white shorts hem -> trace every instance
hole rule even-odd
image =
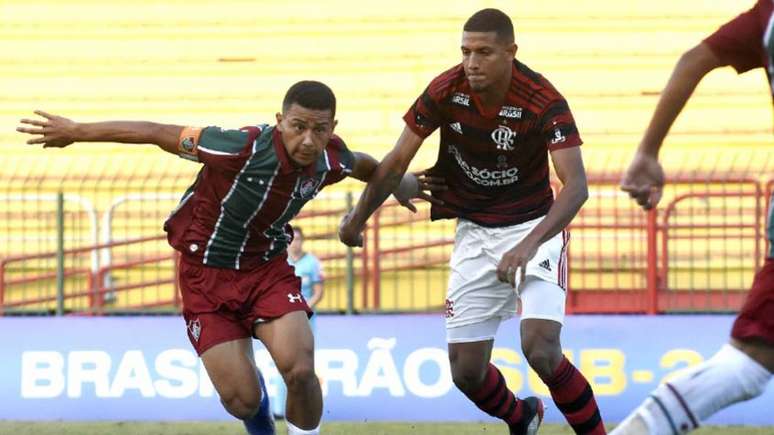
[[[447,338],[447,343],[451,344],[456,343],[467,343],[474,342],[493,341],[495,337],[492,334],[491,336],[487,336],[467,338],[452,338],[454,339]]]
[[[564,325],[563,321],[565,317],[561,316],[552,316],[546,315],[534,314],[532,315],[524,315],[520,317],[520,321],[530,319],[545,320],[549,320],[557,322],[561,325]]]

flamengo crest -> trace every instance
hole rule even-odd
[[[511,130],[508,126],[502,125],[492,132],[491,137],[493,141],[497,144],[497,150],[510,151],[514,149],[513,144],[516,133]]]

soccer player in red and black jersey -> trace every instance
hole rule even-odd
[[[521,307],[521,345],[529,363],[547,385],[556,404],[577,434],[603,434],[605,430],[591,387],[581,373],[563,356],[560,341],[566,295],[566,250],[569,235],[564,230],[588,197],[586,177],[580,150],[581,140],[566,100],[545,78],[517,60],[513,26],[509,17],[497,9],[481,9],[464,24],[461,48],[463,62],[436,77],[404,116],[406,126],[393,150],[382,160],[354,210],[345,217],[340,228],[340,239],[350,245],[359,245],[366,220],[397,185],[424,139],[437,129],[442,129],[438,158],[430,173],[444,179],[448,190],[432,192],[444,204],[432,204],[431,219],[455,218],[458,222],[446,303],[447,340],[453,380],[456,386],[482,410],[507,422],[512,434],[535,434],[544,414],[542,402],[534,397],[519,400],[506,386],[502,374],[490,361],[494,337],[501,321],[516,315],[518,303]],[[549,154],[563,188],[554,200],[549,180]]]
[[[682,375],[658,387],[645,402],[632,413],[612,432],[616,434],[644,435],[681,434],[694,430],[701,422],[720,410],[735,403],[756,397],[763,393],[774,372],[774,198],[768,211],[767,230],[769,252],[762,268],[755,276],[750,292],[732,328],[730,340],[710,359],[689,369]],[[633,160],[622,181],[622,189],[627,192],[645,209],[653,208],[660,200],[664,183],[664,174],[658,159],[658,154],[669,129],[702,78],[712,70],[730,65],[740,74],[753,69],[764,68],[768,75],[770,89],[774,93],[774,2],[770,0],[758,0],[753,7],[725,24],[699,44],[683,54],[673,71]]]
[[[318,434],[322,408],[321,388],[314,372],[313,337],[307,319],[312,313],[301,293],[301,282],[287,261],[287,248],[294,235],[288,222],[324,187],[350,176],[363,181],[369,180],[378,162],[366,154],[350,152],[341,138],[333,134],[335,125],[335,95],[321,82],[303,81],[292,86],[287,92],[275,126],[263,125],[228,131],[217,127],[201,128],[143,122],[118,121],[94,123],[76,123],[66,118],[37,111],[44,119],[24,119],[18,131],[39,136],[27,142],[48,147],[64,147],[76,142],[107,142],[155,144],[166,151],[203,164],[195,183],[186,191],[179,205],[164,225],[170,244],[181,253],[179,280],[189,339],[201,358],[226,410],[243,421],[250,434],[274,434],[274,426],[265,386],[254,363],[251,337],[261,340],[271,355],[287,386],[286,418],[289,434]],[[432,178],[409,174],[404,184],[414,188],[414,196],[436,201],[420,190],[431,186]],[[411,209],[408,195],[398,200]]]

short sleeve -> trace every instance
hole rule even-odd
[[[181,134],[178,149],[181,157],[197,161],[209,166],[225,170],[239,171],[250,154],[252,142],[260,131],[257,127],[249,127],[237,130],[228,130],[217,127],[208,127],[201,129],[186,127]]]
[[[432,83],[431,83],[408,110],[403,118],[407,126],[415,133],[422,138],[426,138],[441,125],[442,121],[438,98],[431,93]]]
[[[753,8],[745,12],[723,25],[708,37],[704,41],[719,58],[724,65],[731,65],[739,74],[755,68],[763,66],[763,35],[764,31],[763,24],[759,17],[761,5],[760,0]]]
[[[583,143],[581,139],[573,117],[567,102],[563,99],[559,99],[549,104],[543,112],[540,118],[540,133],[549,151],[579,146]]]

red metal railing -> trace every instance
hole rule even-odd
[[[50,259],[56,259],[58,252],[47,252],[43,253],[14,256],[0,259],[0,303],[0,314],[10,308],[28,307],[40,304],[51,303],[57,300],[57,294],[25,298],[10,302],[6,300],[6,291],[10,286],[14,286],[39,283],[53,280],[57,278],[57,272],[44,272],[13,279],[7,279],[9,269],[9,265],[23,263],[31,260]],[[86,276],[86,286],[72,291],[67,291],[62,296],[65,301],[86,297],[88,301],[87,306],[77,311],[98,312],[105,293],[109,291],[101,285],[103,276],[111,271],[119,269],[124,265],[117,264],[94,271],[87,267],[65,268],[63,279],[67,279],[80,275]],[[164,240],[165,236],[153,236],[103,244],[63,250],[64,257],[68,257],[89,254],[96,250],[124,246],[130,246],[152,241]],[[139,260],[136,264],[144,264],[157,263],[159,258]],[[144,283],[144,287],[150,283]]]
[[[687,176],[670,180],[660,208],[644,214],[618,188],[617,175],[589,176],[591,199],[571,225],[573,239],[568,256],[571,266],[567,313],[655,313],[679,310],[735,310],[746,295],[746,286],[768,246],[763,230],[765,213],[774,187],[774,180],[764,183],[753,178],[720,176]],[[357,310],[401,310],[424,311],[441,309],[446,283],[447,263],[453,242],[452,222],[430,224],[427,204],[419,204],[419,213],[410,214],[391,201],[377,211],[364,235],[364,245],[352,266],[359,291],[355,296]],[[88,255],[96,250],[124,247],[124,255],[96,271],[76,264],[65,268],[65,278],[71,286],[64,296],[69,312],[104,313],[119,309],[180,308],[176,277],[177,262],[173,250],[143,250],[141,244],[162,242],[164,236],[149,236],[63,251],[66,258]],[[324,252],[313,251],[335,272],[326,274],[327,309],[343,310],[347,249],[335,241],[338,223],[346,208],[340,201],[329,204],[317,199],[295,220],[307,231],[307,241]],[[54,303],[57,294],[33,294],[19,289],[44,285],[57,277],[54,271],[23,266],[33,260],[54,260],[57,253],[47,252],[0,258],[0,312]],[[124,295],[122,304],[105,305],[106,296]],[[135,219],[157,219],[155,210],[133,215]],[[110,285],[106,277],[123,273],[128,278]],[[142,271],[152,268],[155,274],[148,279]],[[150,289],[157,289],[151,297],[141,296]],[[718,258],[706,255],[704,251],[716,253]],[[73,302],[85,297],[83,306]],[[715,276],[724,277],[716,285]]]

